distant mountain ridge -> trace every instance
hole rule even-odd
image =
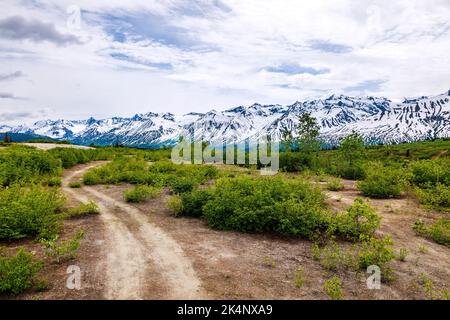
[[[206,113],[188,113],[184,115],[175,115],[171,113],[153,113],[137,114],[132,117],[114,117],[100,120],[92,118],[85,120],[41,120],[30,126],[25,125],[14,127],[0,126],[0,132],[9,131],[15,133],[35,134],[59,140],[65,139],[80,144],[110,145],[118,141],[127,146],[151,147],[176,144],[180,136],[194,136],[194,139],[212,142],[238,142],[247,139],[258,139],[269,134],[274,140],[279,140],[285,128],[291,130],[297,125],[299,115],[309,111],[317,120],[321,127],[321,137],[327,142],[333,144],[354,130],[362,134],[367,142],[378,143],[408,142],[432,138],[450,137],[450,90],[444,94],[428,97],[409,98],[400,103],[395,103],[386,98],[370,97],[351,97],[343,95],[333,95],[325,99],[298,101],[291,105],[263,105],[256,103],[248,107],[240,106],[223,111],[212,110]]]

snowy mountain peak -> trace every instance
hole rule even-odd
[[[242,141],[248,138],[257,139],[270,134],[274,139],[280,139],[285,129],[294,130],[302,113],[308,112],[316,118],[321,127],[321,136],[326,142],[335,143],[342,137],[348,135],[354,130],[360,132],[368,142],[376,143],[381,142],[388,143],[450,136],[450,91],[434,97],[423,96],[415,98],[407,98],[401,103],[395,103],[386,98],[374,97],[353,97],[342,95],[332,95],[324,99],[297,101],[290,105],[264,105],[257,103],[247,106],[238,106],[222,111],[212,110],[206,113],[191,112],[184,115],[175,115],[171,113],[153,113],[137,114],[129,118],[115,117],[99,120],[92,117],[86,120],[41,120],[30,126],[20,126],[13,128],[0,125],[0,131],[8,131],[20,133],[32,133],[58,139],[66,139],[82,144],[110,145],[119,139],[125,145],[145,147],[176,143],[180,136],[194,135],[195,139],[201,139],[209,141]]]

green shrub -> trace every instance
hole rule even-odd
[[[111,162],[101,167],[92,169],[85,173],[83,177],[83,181],[85,185],[129,183],[140,185],[150,185],[156,187],[169,186],[173,192],[178,194],[192,191],[197,185],[202,184],[217,176],[218,172],[214,166],[206,165],[189,165],[191,164],[176,165],[169,161],[165,160],[155,162],[150,164],[141,157],[118,157]]]
[[[398,258],[399,260],[404,262],[405,260],[406,262],[406,258],[408,254],[409,253],[407,248],[400,248]]]
[[[124,192],[124,197],[126,202],[136,203],[155,198],[159,196],[161,194],[162,190],[159,188],[154,187],[145,185],[138,185],[132,189],[126,190]]]
[[[41,270],[43,264],[39,261],[35,261],[32,254],[27,252],[21,247],[14,256],[8,257],[0,249],[0,293],[7,293],[16,295],[32,287],[36,280],[36,273]]]
[[[410,173],[409,177],[412,184],[425,188],[439,184],[450,186],[450,159],[437,159],[435,160],[424,160],[412,162],[410,166]]]
[[[430,300],[448,300],[449,298],[449,294],[447,289],[439,290],[435,289],[435,285],[428,275],[426,273],[422,272],[418,276],[417,280],[417,284],[421,285],[423,287],[426,298]]]
[[[335,170],[337,175],[343,178],[355,180],[360,180],[365,177],[364,160],[366,156],[366,152],[363,138],[360,134],[356,132],[351,132],[353,133],[341,139],[337,155],[338,156]]]
[[[346,179],[355,180],[361,180],[365,178],[365,172],[364,163],[361,161],[357,161],[353,163],[342,162],[338,162],[335,173],[339,176]]]
[[[59,217],[57,213],[61,210],[64,204],[64,198],[60,192],[54,188],[46,188],[39,185],[32,185],[29,187],[21,187],[17,185],[13,185],[8,188],[0,188],[0,239],[18,239],[30,236],[46,237],[54,234],[58,230],[59,224]]]
[[[340,278],[336,276],[333,276],[333,277],[329,279],[324,282],[324,289],[328,296],[333,300],[343,300],[342,285]]]
[[[78,207],[71,208],[67,210],[67,216],[70,217],[79,217],[87,215],[97,214],[99,213],[99,209],[96,203],[92,201],[87,202],[89,203],[82,203],[77,206]]]
[[[203,215],[202,214],[203,207],[212,197],[212,191],[208,189],[203,190],[199,189],[196,189],[190,192],[183,193],[180,195],[182,203],[182,210],[178,213],[187,216],[199,217]]]
[[[404,172],[400,169],[391,167],[385,167],[379,162],[372,162],[367,165],[365,180],[358,182],[358,187],[365,196],[376,198],[395,198],[400,196],[405,186]]]
[[[330,215],[324,209],[324,197],[319,188],[312,186],[309,182],[298,179],[288,179],[281,177],[258,177],[240,176],[236,178],[221,178],[217,182],[210,200],[203,207],[203,212],[209,225],[218,229],[235,230],[247,232],[258,232],[269,231],[289,235],[310,236],[317,230],[324,230],[328,226]]]
[[[334,240],[330,240],[322,249],[317,244],[313,245],[311,249],[313,254],[313,258],[318,261],[325,269],[334,271],[339,270],[345,270],[349,269],[358,270],[358,265],[357,260],[355,256],[356,245],[349,249],[342,249]]]
[[[293,278],[293,282],[297,288],[299,288],[303,287],[305,280],[304,273],[304,269],[303,267],[299,267],[296,272]]]
[[[333,177],[332,177],[328,179],[327,184],[327,189],[331,191],[340,191],[344,189],[344,184],[343,184],[341,179]]]
[[[303,171],[307,169],[312,169],[314,166],[314,157],[309,154],[302,152],[282,152],[279,156],[279,166],[281,170],[288,172],[299,172]]]
[[[41,182],[43,178],[57,176],[61,171],[61,162],[57,159],[48,155],[45,151],[37,150],[33,148],[29,148],[12,146],[5,149],[0,152],[0,186],[7,186],[18,183],[23,184],[33,182]]]
[[[99,184],[100,182],[100,178],[95,171],[87,171],[83,176],[83,183],[86,185],[92,185]]]
[[[356,198],[353,204],[345,212],[338,214],[330,228],[333,232],[332,233],[336,232],[350,239],[358,239],[361,235],[365,235],[369,236],[373,235],[380,225],[381,218],[377,214],[375,210],[366,202],[360,198]]]
[[[109,163],[100,167],[94,168],[85,173],[83,177],[83,183],[87,185],[102,184],[117,184],[123,182],[138,184],[142,184],[146,182],[148,170],[148,162],[140,158],[126,156],[119,156]]]
[[[74,166],[78,164],[86,163],[89,161],[94,160],[96,154],[96,150],[85,150],[73,148],[56,148],[46,151],[55,158],[60,159],[62,163],[62,167],[66,169]]]
[[[419,198],[419,202],[427,207],[435,209],[441,211],[446,211],[446,212],[450,211],[450,187],[440,183],[433,186],[429,185],[430,186],[424,188],[416,187],[415,192],[418,198]]]
[[[187,192],[191,192],[197,184],[196,185],[196,181],[191,178],[187,177],[183,177],[171,176],[173,177],[169,180],[168,184],[173,193],[177,194],[181,194]]]
[[[177,169],[177,165],[169,161],[159,161],[150,165],[149,170],[150,172],[161,173],[172,173],[176,171]]]
[[[441,218],[435,222],[428,226],[426,226],[423,220],[419,219],[414,223],[413,228],[416,232],[418,234],[424,237],[432,239],[436,242],[440,244],[446,245],[450,245],[450,219]]]
[[[51,187],[57,186],[61,186],[61,179],[58,177],[52,177],[47,180],[47,185]]]
[[[67,240],[58,242],[58,236],[53,237],[51,240],[41,240],[41,242],[45,247],[47,256],[54,258],[57,263],[65,262],[76,258],[78,249],[80,245],[80,241],[84,235],[84,232],[81,228],[75,235],[75,236]]]
[[[36,290],[36,291],[40,292],[44,291],[48,289],[48,283],[47,279],[43,278],[39,278],[35,280],[34,286]]]
[[[361,236],[361,247],[358,253],[359,264],[362,269],[365,269],[371,265],[377,265],[382,271],[385,265],[393,259],[395,258],[392,246],[393,242],[390,236],[386,236],[381,239],[378,239],[374,237],[365,236]]]
[[[81,182],[77,181],[72,181],[74,182],[70,182],[69,185],[70,188],[81,188]]]
[[[173,210],[176,216],[182,214],[183,210],[183,204],[180,196],[178,195],[173,195],[166,203],[167,207]]]

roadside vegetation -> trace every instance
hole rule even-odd
[[[79,188],[83,185],[103,185],[132,184],[123,194],[125,202],[136,203],[157,198],[164,194],[170,197],[167,203],[177,217],[193,217],[204,220],[213,229],[253,233],[266,233],[291,239],[303,238],[312,241],[311,254],[320,266],[330,274],[322,288],[331,299],[343,299],[343,285],[339,272],[362,272],[370,265],[380,266],[384,282],[394,281],[390,265],[396,260],[405,261],[409,251],[405,247],[396,255],[392,238],[377,232],[382,220],[367,198],[383,199],[413,197],[425,208],[439,215],[439,219],[418,220],[412,227],[417,235],[434,241],[442,245],[450,245],[450,226],[448,216],[450,209],[450,140],[442,140],[387,146],[365,146],[364,141],[357,132],[340,140],[340,147],[333,150],[321,150],[317,127],[313,118],[305,115],[300,122],[296,140],[286,131],[280,158],[281,173],[275,176],[258,176],[253,169],[261,168],[261,164],[226,167],[204,164],[186,164],[176,165],[169,161],[170,150],[141,150],[125,148],[97,148],[88,150],[64,148],[58,148],[45,151],[9,143],[0,149],[0,241],[37,240],[46,250],[48,257],[58,263],[75,258],[83,236],[82,230],[68,240],[60,241],[59,234],[66,218],[79,218],[100,213],[98,206],[91,202],[69,208],[60,189],[62,170],[91,161],[110,160],[107,164],[90,170],[78,181],[70,183],[70,188]],[[0,294],[18,294],[29,288],[43,286],[37,275],[46,263],[37,260],[23,248],[10,253],[0,250]],[[332,210],[326,202],[327,190],[334,192],[345,191],[349,182],[342,179],[356,180],[361,195],[343,209]],[[299,289],[303,287],[308,270],[298,269],[293,281]],[[323,189],[317,181],[323,181]]]
[[[73,238],[63,241],[59,240],[59,234],[64,224],[64,219],[77,217],[78,218],[99,213],[98,206],[94,202],[83,203],[71,208],[67,207],[66,199],[60,190],[62,170],[70,168],[76,165],[98,160],[112,160],[118,157],[139,157],[147,161],[154,161],[169,158],[170,150],[165,150],[148,151],[124,148],[105,148],[87,149],[57,148],[45,151],[19,144],[9,143],[3,143],[0,152],[0,294],[9,294],[16,295],[28,289],[41,290],[46,289],[46,280],[38,278],[38,274],[45,266],[47,261],[39,260],[24,248],[17,249],[13,252],[8,251],[2,247],[2,243],[8,244],[14,241],[37,242],[44,246],[48,256],[58,262],[66,261],[75,258],[83,234],[81,230]],[[72,182],[69,187],[76,188],[81,187],[80,182]]]

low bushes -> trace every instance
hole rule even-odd
[[[67,240],[63,241],[58,241],[58,236],[56,236],[52,239],[48,240],[41,240],[41,243],[46,247],[46,255],[54,259],[56,263],[66,262],[67,261],[72,260],[76,258],[78,249],[80,245],[80,242],[84,235],[84,230],[80,229],[73,237]]]
[[[450,161],[447,159],[437,159],[435,160],[422,160],[411,163],[409,177],[410,182],[415,186],[414,190],[421,204],[425,205],[427,207],[442,211],[450,211]]]
[[[55,188],[46,188],[39,185],[32,185],[29,187],[22,187],[14,185],[7,188],[0,189],[0,239],[18,239],[30,236],[46,237],[52,235],[58,230],[59,224],[59,217],[57,213],[60,212],[64,204],[64,199],[61,193]]]
[[[334,220],[330,228],[334,229],[333,233],[337,233],[350,239],[359,239],[361,235],[370,236],[379,228],[381,218],[377,214],[374,208],[373,208],[361,198],[356,198],[352,206],[348,208],[345,212],[338,214]]]
[[[280,177],[262,177],[258,178],[242,176],[233,179],[229,178],[223,178],[218,180],[210,198],[203,207],[203,213],[209,225],[217,229],[234,230],[252,232],[260,232],[267,231],[290,235],[311,236],[316,229],[325,229],[328,225],[330,216],[324,209],[324,196],[317,187],[313,187],[310,183],[297,179],[287,179]]]
[[[61,178],[57,177],[52,177],[48,179],[46,183],[48,184],[46,185],[52,187],[61,186]]]
[[[304,170],[313,168],[314,164],[314,157],[309,154],[302,152],[282,152],[279,156],[279,165],[281,170],[288,172],[299,172]]]
[[[197,185],[196,181],[189,177],[180,177],[173,175],[175,176],[172,176],[168,179],[167,184],[170,188],[173,193],[178,194],[189,192],[193,190]]]
[[[4,252],[0,249],[0,293],[12,294],[16,295],[33,286],[37,282],[36,275],[41,269],[43,265],[41,261],[35,261],[32,254],[27,252],[22,247],[13,256],[7,257]]]
[[[342,285],[340,278],[336,276],[333,276],[333,277],[329,279],[324,282],[324,289],[327,294],[331,300],[343,300]]]
[[[400,196],[405,186],[405,172],[399,168],[389,167],[385,167],[381,162],[372,162],[367,165],[365,177],[363,181],[358,182],[358,187],[365,196],[376,198],[395,198]]]
[[[23,184],[33,182],[40,182],[42,177],[49,177],[57,175],[61,172],[61,162],[57,159],[48,155],[45,151],[37,150],[33,148],[28,148],[17,146],[11,146],[0,152],[0,186],[7,186],[18,183]]]
[[[343,184],[341,179],[339,178],[331,177],[327,179],[327,189],[331,191],[339,191],[344,189],[344,184]]]
[[[427,207],[435,209],[439,211],[446,211],[446,212],[450,211],[450,187],[440,183],[438,183],[434,186],[430,186],[425,188],[416,187],[415,192],[418,198],[420,203]]]
[[[173,210],[176,216],[177,216],[183,213],[183,204],[180,196],[179,195],[175,195],[168,199],[166,203],[167,207]]]
[[[339,244],[332,239],[325,245],[321,247],[317,244],[313,244],[311,249],[313,257],[316,260],[327,270],[334,271],[359,270],[363,270],[372,265],[376,265],[384,272],[385,280],[388,280],[390,273],[388,268],[386,268],[386,264],[393,260],[395,256],[393,248],[393,243],[390,237],[386,236],[380,239],[372,236],[361,235],[359,241],[347,249],[342,248]]]
[[[383,271],[386,264],[395,258],[395,255],[393,249],[393,242],[390,236],[386,236],[381,239],[375,238],[376,237],[361,236],[361,247],[358,252],[359,264],[363,270],[372,265],[376,265]]]
[[[69,185],[70,188],[81,188],[81,182],[77,181],[72,181],[74,182],[70,182]]]
[[[450,159],[437,159],[435,160],[424,160],[412,162],[410,165],[410,180],[412,184],[418,186],[422,188],[426,188],[440,184],[450,186]]]
[[[437,243],[445,245],[450,245],[450,219],[441,218],[435,222],[428,226],[426,226],[423,220],[419,219],[414,223],[413,228],[416,232],[418,234],[427,238],[433,239]]]
[[[246,232],[271,232],[294,236],[311,237],[318,231],[334,234],[356,241],[362,235],[371,236],[380,224],[380,218],[372,207],[361,199],[356,199],[353,205],[346,211],[334,216],[326,210],[324,203],[324,196],[318,187],[314,186],[309,181],[298,179],[288,179],[282,176],[268,177],[239,176],[235,178],[220,178],[214,187],[206,189],[195,189],[189,192],[182,193],[176,199],[175,214],[199,217],[203,216],[211,227],[224,230],[234,230]]]
[[[202,209],[205,204],[211,199],[213,195],[212,190],[207,189],[205,190],[196,189],[191,192],[181,194],[181,209],[177,213],[185,216],[189,216],[198,217],[202,216]]]
[[[168,186],[176,194],[192,191],[196,186],[216,177],[218,172],[215,167],[207,165],[191,165],[187,164],[181,165],[176,165],[171,162],[163,160],[150,164],[146,161],[142,159],[133,157],[119,157],[112,162],[99,168],[95,168],[88,171],[83,177],[83,183],[87,185],[102,184],[115,184],[120,183],[143,184],[149,185],[157,187]]]
[[[359,161],[352,163],[342,162],[338,162],[336,165],[335,171],[334,173],[342,178],[353,180],[361,180],[365,178],[365,174],[366,174],[365,170],[364,163],[363,161]]]
[[[92,201],[87,202],[89,203],[82,203],[75,207],[71,208],[68,209],[66,213],[67,217],[79,217],[87,215],[97,214],[99,213],[99,209],[96,203]]]
[[[83,177],[83,182],[85,185],[106,184],[116,184],[122,182],[126,182],[135,184],[146,183],[146,174],[148,171],[148,165],[147,161],[133,157],[118,157],[113,161],[101,167],[92,169],[85,173]]]
[[[154,187],[145,185],[138,185],[132,189],[126,190],[124,192],[124,197],[126,202],[136,203],[144,201],[148,199],[155,198],[160,195],[162,190],[159,188]]]
[[[314,259],[318,261],[326,270],[334,271],[351,269],[358,270],[359,266],[355,254],[357,248],[353,247],[348,249],[341,248],[338,243],[331,239],[326,245],[321,248],[317,244],[313,244],[312,248],[311,248]]]
[[[96,155],[96,150],[86,150],[71,148],[53,148],[46,152],[55,158],[60,160],[63,168],[65,169],[70,168],[76,165],[76,164],[80,164],[85,163],[94,159]]]

